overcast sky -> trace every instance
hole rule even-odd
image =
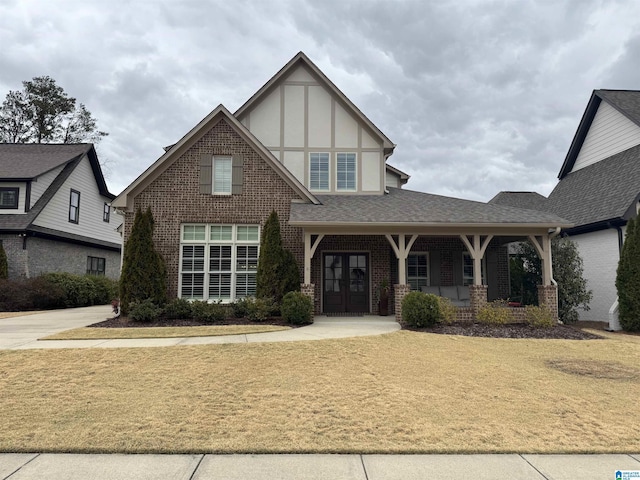
[[[248,0],[96,1],[0,0],[0,98],[35,76],[48,75],[93,113],[100,129],[110,133],[97,148],[101,160],[107,164],[107,181],[112,192],[117,194],[163,153],[162,147],[176,142],[221,102],[233,113],[299,51],[303,51],[397,146],[389,162],[412,176],[407,188],[486,202],[500,190],[525,190],[548,194],[557,182],[557,175],[593,88],[640,89],[640,0],[510,1],[457,0],[453,1]]]

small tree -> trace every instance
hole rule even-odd
[[[298,265],[292,253],[283,248],[278,214],[273,210],[264,225],[259,258],[256,282],[256,294],[258,298],[271,298],[279,305],[284,295],[290,291],[296,291],[300,289],[300,275]]]
[[[0,241],[0,279],[7,279],[8,277],[8,262],[6,253],[3,246],[2,241]]]
[[[122,313],[127,314],[131,303],[143,301],[149,299],[157,305],[163,305],[166,301],[166,268],[162,256],[156,251],[153,240],[153,227],[154,221],[150,208],[143,213],[139,209],[136,213],[130,236],[125,245],[124,250],[123,264],[120,283],[120,305]]]
[[[640,224],[637,219],[631,219],[628,223],[624,242],[617,270],[616,285],[618,296],[620,325],[624,330],[631,331],[640,331]]]
[[[565,323],[573,323],[579,319],[577,309],[589,310],[588,304],[592,297],[592,292],[586,288],[586,281],[583,276],[583,262],[575,243],[567,238],[554,238],[551,243],[551,248],[553,264],[553,276],[558,285],[558,314],[561,321]],[[542,276],[542,266],[541,261],[534,247],[528,242],[524,242],[519,245],[518,261],[512,263],[512,273],[517,272],[514,276],[521,283],[523,303],[538,303],[537,285],[541,284]],[[521,265],[523,272],[518,272]]]

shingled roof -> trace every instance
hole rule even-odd
[[[0,180],[27,180],[32,179],[64,164],[68,163],[85,154],[92,148],[92,144],[8,144],[0,143]]]
[[[502,191],[493,197],[488,203],[491,204],[509,206],[526,209],[543,210],[544,212],[544,205],[547,199],[546,197],[535,192],[513,191]]]
[[[321,205],[295,203],[291,205],[290,223],[294,225],[307,225],[324,223],[331,224],[366,224],[373,225],[404,224],[427,225],[507,225],[540,224],[540,226],[572,226],[570,222],[551,213],[472,201],[395,188],[388,188],[389,194],[383,195],[317,195]]]
[[[634,207],[640,196],[640,145],[639,145],[571,173],[562,179],[549,196],[544,207],[547,211],[560,215],[574,222],[577,227],[615,220],[627,220],[630,214],[635,214]]]

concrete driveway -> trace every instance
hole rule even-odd
[[[0,349],[100,348],[123,348],[238,343],[279,342],[301,341],[376,335],[393,332],[401,328],[393,316],[384,317],[369,315],[358,317],[335,317],[317,316],[313,324],[295,329],[273,332],[221,336],[132,339],[64,340],[54,340],[38,341],[38,339],[65,330],[86,326],[103,320],[112,315],[109,305],[50,311],[38,314],[0,319]]]
[[[32,344],[39,338],[66,330],[85,326],[102,321],[112,315],[112,307],[108,305],[47,311],[42,313],[0,319],[0,349],[10,349]]]

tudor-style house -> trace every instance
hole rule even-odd
[[[0,144],[0,241],[7,255],[9,279],[34,277],[49,272],[66,272],[76,274],[103,275],[118,279],[120,268],[121,235],[115,230],[122,224],[123,217],[112,209],[111,201],[116,197],[108,191],[93,144]]]
[[[556,215],[405,190],[408,175],[386,163],[396,147],[303,53],[299,53],[233,114],[220,105],[158,159],[114,200],[113,205],[125,212],[125,240],[130,233],[136,210],[151,207],[155,220],[154,240],[168,266],[169,295],[183,298],[230,301],[255,293],[255,280],[262,226],[273,209],[279,214],[284,245],[293,252],[301,267],[302,290],[314,299],[315,313],[378,313],[377,292],[384,281],[392,285],[396,316],[400,316],[400,301],[408,291],[433,289],[460,302],[459,317],[468,319],[488,300],[508,297],[508,262],[505,244],[517,239],[532,239],[544,262],[544,284],[540,286],[541,301],[556,309],[556,292],[551,279],[550,237],[571,224]]]

